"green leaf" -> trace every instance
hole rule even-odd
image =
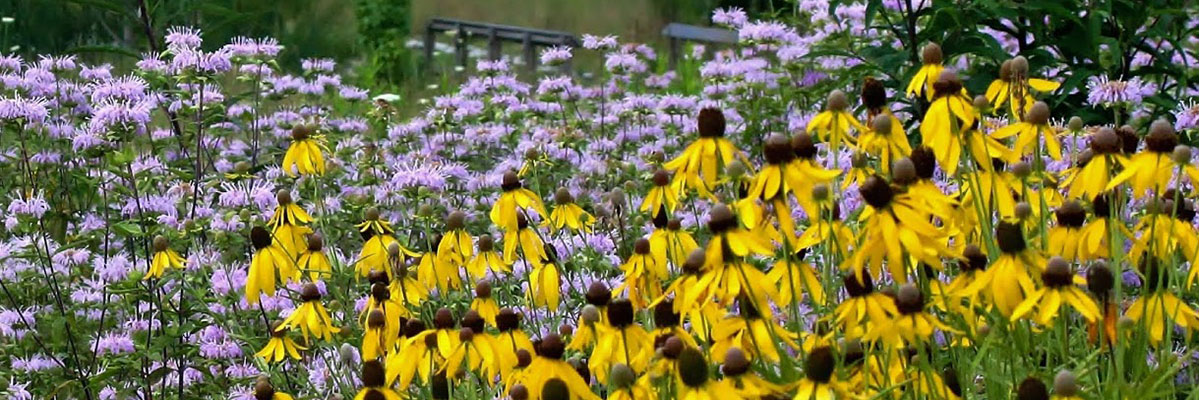
[[[140,236],[144,235],[144,232],[140,226],[130,221],[122,221],[112,225],[112,228],[117,232],[127,236]]]

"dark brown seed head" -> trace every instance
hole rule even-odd
[[[725,355],[724,362],[722,366],[722,372],[727,376],[738,376],[748,371],[750,366],[750,362],[742,350],[736,347],[730,347]]]
[[[667,225],[667,229],[673,231],[677,231],[681,229],[681,225],[682,221],[679,219],[672,219],[668,221]]]
[[[718,204],[710,210],[708,225],[709,230],[714,234],[720,234],[731,229],[736,227],[737,222],[730,208],[723,204]]]
[[[518,175],[517,175],[516,171],[509,170],[504,173],[502,177],[501,184],[501,189],[504,191],[509,191],[519,189],[523,186],[522,185]]]
[[[473,329],[468,327],[464,327],[459,329],[459,340],[463,342],[468,342],[472,341],[475,333]]]
[[[434,333],[435,334],[429,334],[423,337],[424,343],[427,349],[438,349],[438,334]]]
[[[1055,214],[1059,225],[1070,228],[1080,228],[1085,223],[1086,213],[1081,204],[1076,200],[1068,200],[1055,210]]]
[[[484,329],[485,322],[478,312],[474,310],[467,310],[464,314],[460,323],[462,327],[471,329],[476,333],[483,333],[485,328]]]
[[[924,299],[923,295],[917,287],[909,283],[900,287],[896,296],[896,306],[901,314],[908,315],[918,313],[924,311]]]
[[[543,384],[541,399],[546,400],[571,400],[571,395],[569,389],[564,381],[558,378],[551,378]]]
[[[270,333],[272,337],[276,337],[280,338],[286,336],[289,329],[282,325],[282,321],[276,321],[272,323]]]
[[[876,209],[881,209],[887,207],[890,203],[894,195],[894,193],[889,184],[882,178],[875,174],[874,176],[868,177],[859,189],[861,195],[865,202]]]
[[[684,349],[686,345],[677,336],[670,336],[665,342],[662,353],[668,359],[677,359]]]
[[[160,235],[158,235],[153,238],[152,244],[154,252],[161,252],[166,251],[169,247],[169,243],[165,237]]]
[[[634,317],[634,308],[629,299],[623,298],[611,301],[606,310],[608,321],[613,327],[622,328],[632,325]]]
[[[272,400],[275,394],[275,390],[269,381],[269,380],[262,379],[257,381],[254,388],[254,396],[256,400]]]
[[[1024,179],[1032,175],[1032,165],[1029,163],[1024,161],[1020,161],[1013,164],[1011,164],[1010,168],[1013,175],[1020,179]]]
[[[833,90],[828,96],[826,106],[829,111],[844,111],[848,107],[849,103],[846,94],[840,90]]]
[[[831,349],[827,346],[821,346],[812,350],[807,356],[804,363],[804,372],[807,378],[816,383],[828,383],[833,374],[835,366],[835,360]]]
[[[961,92],[963,86],[955,71],[951,69],[945,69],[939,75],[933,85],[934,93],[937,96],[943,96],[957,94]]]
[[[481,280],[476,284],[475,291],[475,297],[480,298],[486,299],[491,297],[492,293],[492,286],[489,281],[485,280]]]
[[[636,254],[646,255],[650,253],[650,243],[648,239],[643,237],[638,239],[635,243],[634,248]]]
[[[702,353],[697,349],[688,347],[683,349],[679,354],[677,363],[678,373],[682,382],[689,387],[694,388],[698,388],[703,386],[709,378],[708,364],[706,359]]]
[[[477,244],[478,251],[481,253],[486,253],[492,251],[494,244],[493,238],[488,234],[483,234],[478,237]]]
[[[276,199],[279,206],[285,206],[291,204],[293,201],[293,199],[290,191],[286,189],[281,189],[276,192]]]
[[[1029,68],[1028,60],[1023,56],[1015,56],[1011,61],[1011,73],[1016,77],[1023,77],[1027,75]]]
[[[1017,391],[1017,400],[1049,400],[1050,398],[1048,390],[1044,383],[1035,377],[1028,377],[1019,384]]]
[[[612,297],[611,292],[607,285],[599,280],[589,285],[587,292],[585,294],[585,299],[587,303],[598,307],[602,307],[607,306],[610,302]]]
[[[510,308],[505,307],[500,309],[496,317],[496,322],[497,328],[502,332],[507,332],[520,328],[520,315]]]
[[[302,301],[306,302],[313,301],[319,301],[322,297],[322,296],[317,286],[313,283],[307,283],[302,286],[301,292],[301,297]]]
[[[1129,125],[1124,125],[1115,131],[1120,138],[1122,150],[1124,154],[1130,155],[1136,152],[1140,139],[1136,133],[1135,129]]]
[[[1034,125],[1045,125],[1048,123],[1050,116],[1050,111],[1048,105],[1042,101],[1036,101],[1025,116],[1026,121]]]
[[[308,251],[313,252],[319,252],[323,250],[323,236],[319,233],[315,232],[310,234],[309,233],[307,247]]]
[[[715,108],[705,108],[700,111],[697,120],[697,125],[700,137],[712,138],[715,137],[724,137],[726,126],[726,120],[723,112]]]
[[[382,283],[373,283],[371,286],[371,295],[374,300],[380,302],[390,299],[391,294],[390,290],[386,284]]]
[[[1060,256],[1054,256],[1048,262],[1045,270],[1042,275],[1042,279],[1046,286],[1055,288],[1068,286],[1072,284],[1072,274],[1069,263]]]
[[[363,385],[367,387],[382,387],[385,383],[385,372],[383,364],[377,360],[368,360],[363,363],[362,368],[362,373],[361,377]]]
[[[1077,155],[1074,166],[1080,168],[1086,166],[1092,159],[1096,153],[1090,148],[1085,148]]]
[[[1108,266],[1107,262],[1103,260],[1097,260],[1090,265],[1087,272],[1087,288],[1098,297],[1103,298],[1107,297],[1114,286],[1115,281],[1113,272]]]
[[[464,212],[457,210],[449,213],[446,220],[446,226],[448,230],[457,230],[465,228],[465,220],[466,216]]]
[[[663,169],[659,169],[654,172],[652,179],[654,185],[660,187],[666,186],[670,183],[671,177],[670,173]]]
[[[418,319],[412,318],[414,319],[409,319],[404,323],[403,332],[404,336],[408,338],[416,337],[418,335],[422,332],[426,330],[426,326],[423,322]]]
[[[573,196],[567,188],[561,186],[555,193],[554,199],[556,204],[561,205],[570,204],[576,202]]]
[[[1062,370],[1054,377],[1054,393],[1060,397],[1067,398],[1076,396],[1079,390],[1074,374],[1068,370]]]
[[[763,148],[765,158],[768,164],[776,165],[785,164],[790,161],[795,157],[790,140],[781,134],[775,133],[769,136],[766,141]]]
[[[1115,130],[1109,127],[1103,127],[1091,135],[1090,142],[1090,149],[1097,154],[1114,154],[1121,151],[1121,139]]]
[[[865,168],[868,164],[870,159],[868,154],[860,151],[855,151],[851,156],[851,167],[857,169]]]
[[[375,329],[379,329],[383,328],[386,324],[386,317],[384,313],[381,309],[376,308],[368,314],[367,323],[367,327]]]
[[[964,271],[980,271],[985,270],[988,264],[988,258],[976,244],[969,244],[963,249],[963,253],[964,260],[959,260],[959,267]]]
[[[509,392],[510,400],[527,400],[529,396],[529,392],[527,388],[522,384],[514,384]]]
[[[271,246],[273,240],[270,232],[262,226],[256,226],[251,229],[250,235],[251,243],[256,250],[261,250]]]
[[[929,43],[922,49],[922,58],[923,64],[941,64],[943,61],[943,55],[941,47],[935,43]]]
[[[796,157],[800,159],[811,160],[816,156],[817,150],[815,143],[810,135],[801,131],[792,136],[791,145],[793,151]]]
[[[926,146],[918,146],[913,149],[909,157],[915,166],[917,175],[921,179],[932,179],[936,168],[936,161],[935,154],[932,149]]]
[[[1151,124],[1149,133],[1145,139],[1147,149],[1152,152],[1159,153],[1172,153],[1178,144],[1178,137],[1170,123],[1164,120],[1158,120]]]
[[[363,396],[362,400],[386,400],[386,395],[380,391],[375,389],[367,389],[366,393]]]
[[[520,368],[524,368],[531,364],[532,356],[527,349],[522,349],[516,350],[517,362],[518,360],[517,367]]]
[[[364,220],[370,221],[379,220],[381,216],[380,210],[374,207],[369,207],[364,212]]]
[[[526,217],[524,213],[517,213],[517,223],[518,229],[522,230],[528,228],[529,224],[528,218]]]
[[[1000,221],[996,227],[996,233],[995,237],[1000,250],[1006,253],[1012,254],[1021,252],[1026,248],[1026,244],[1022,230],[1019,224],[1005,221]]]
[[[565,349],[565,344],[559,335],[552,333],[545,336],[537,347],[537,351],[538,355],[544,357],[552,359],[560,359],[564,353]]]
[[[368,275],[368,282],[372,284],[380,283],[384,285],[389,285],[390,281],[385,271],[371,271]]]
[[[916,182],[918,179],[917,171],[914,163],[910,158],[904,157],[894,161],[892,167],[892,181],[898,185],[909,185]]]
[[[848,294],[852,297],[858,297],[868,295],[874,292],[874,288],[872,279],[869,273],[863,273],[860,281],[857,277],[855,273],[851,273],[843,277],[843,284]]]
[[[871,113],[878,114],[885,105],[887,101],[885,87],[881,82],[871,77],[866,77],[864,81],[861,93],[861,98],[862,102]]]
[[[871,123],[871,127],[874,132],[879,135],[889,135],[893,128],[893,123],[890,116],[883,114],[879,114],[881,115],[876,116]]]
[[[437,309],[433,321],[434,329],[452,329],[454,326],[455,320],[450,309],[444,307]]]
[[[1092,211],[1096,217],[1101,218],[1108,218],[1110,215],[1110,206],[1106,194],[1101,194],[1094,197],[1092,201]]]
[[[685,273],[693,274],[697,274],[701,272],[706,261],[706,255],[703,249],[695,249],[687,257],[683,265],[683,269]]]
[[[293,140],[299,141],[308,139],[312,134],[314,130],[311,126],[302,124],[300,124],[293,127],[291,134]]]
[[[560,336],[567,337],[572,336],[574,328],[573,327],[569,325],[563,324],[558,327],[558,331]]]

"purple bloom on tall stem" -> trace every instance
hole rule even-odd
[[[1134,107],[1140,105],[1145,97],[1155,94],[1152,85],[1144,82],[1137,76],[1126,81],[1122,80],[1111,80],[1105,75],[1090,77],[1087,86],[1088,90],[1087,99],[1092,106],[1102,106],[1106,108],[1116,106]]]

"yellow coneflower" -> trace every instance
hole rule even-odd
[[[848,258],[851,246],[855,245],[854,234],[841,218],[840,205],[835,203],[829,206],[827,210],[823,211],[820,217],[810,219],[810,224],[798,238],[793,250],[797,252],[818,245],[823,244],[831,247],[835,253],[842,259]],[[823,190],[827,191],[827,185]]]
[[[471,259],[474,254],[474,239],[465,228],[465,222],[466,214],[460,211],[453,211],[447,216],[446,223],[446,231],[437,245],[437,256],[455,266],[461,266]],[[477,279],[481,276],[471,278]]]
[[[321,302],[322,296],[317,286],[313,283],[307,283],[302,287],[300,298],[302,303],[282,322],[282,326],[291,329],[298,326],[306,342],[310,333],[318,339],[332,340],[332,335],[342,330],[335,326],[327,311]]]
[[[1049,253],[1058,255],[1069,261],[1089,260],[1094,258],[1081,257],[1082,237],[1082,228],[1086,221],[1086,212],[1077,200],[1069,200],[1054,211],[1057,223],[1049,232]],[[1106,253],[1106,249],[1102,252]]]
[[[376,360],[365,360],[362,367],[361,380],[364,387],[356,394],[353,400],[402,400],[401,395],[387,385],[384,364]]]
[[[494,378],[500,376],[501,365],[496,343],[484,330],[484,321],[474,310],[466,312],[462,319],[457,344],[446,357],[445,370],[445,375],[451,379],[458,379],[459,373],[464,368],[477,374],[484,381],[490,385],[495,383]]]
[[[438,257],[434,252],[426,252],[420,256],[417,271],[418,280],[427,287],[431,288],[435,288],[442,291],[456,291],[462,287],[462,280],[458,274],[459,268],[450,261],[446,259]]]
[[[917,287],[912,284],[904,284],[897,292],[894,304],[898,314],[879,325],[878,329],[872,329],[865,334],[864,340],[880,340],[890,348],[894,349],[920,345],[929,341],[935,329],[948,333],[959,333],[926,311],[924,296]]]
[[[697,248],[691,252],[681,267],[682,273],[676,278],[671,283],[663,292],[663,296],[655,300],[654,305],[665,300],[665,296],[673,296],[673,309],[676,313],[685,315],[703,307],[710,302],[714,292],[714,283],[718,275],[710,272],[706,267],[704,250]]]
[[[1060,257],[1051,258],[1042,276],[1043,287],[1031,293],[1023,302],[1018,305],[1011,315],[1010,320],[1015,321],[1031,313],[1034,308],[1038,309],[1034,319],[1036,323],[1045,326],[1051,325],[1053,321],[1058,315],[1061,305],[1068,305],[1075,309],[1085,319],[1089,322],[1094,322],[1101,317],[1100,311],[1096,303],[1081,290],[1074,285],[1083,279],[1073,274],[1067,261]]]
[[[386,371],[385,387],[391,387],[398,382],[398,387],[407,388],[418,375],[423,382],[429,382],[437,368],[442,364],[444,359],[438,348],[439,329],[427,329],[424,323],[415,318],[407,321],[403,329],[405,337],[398,347],[397,351],[390,353],[386,360]],[[452,319],[450,323],[452,328]]]
[[[642,325],[634,321],[635,311],[633,303],[627,299],[617,299],[610,302],[606,311],[609,329],[599,329],[599,336],[588,363],[589,368],[599,381],[607,381],[609,372],[613,365],[618,363],[627,365],[635,371],[645,371],[653,353],[653,341]]]
[[[990,169],[980,169],[967,173],[963,179],[967,184],[959,189],[963,206],[981,207],[985,214],[997,214],[1002,218],[1010,218],[1014,216],[1015,208],[1017,202],[1015,187],[1021,185],[1020,180],[1010,171],[1002,169],[1004,164],[1000,159],[994,159]],[[976,206],[976,201],[982,204]]]
[[[182,269],[186,260],[182,258],[179,254],[169,247],[169,243],[165,237],[161,236],[155,236],[152,243],[154,251],[150,267],[142,280],[153,278],[160,279],[168,268]]]
[[[279,323],[275,323],[271,331],[271,338],[268,342],[255,356],[263,359],[269,363],[276,363],[280,362],[289,356],[296,360],[302,359],[298,351],[308,349],[297,344],[291,338],[287,337],[289,329],[283,326]]]
[[[393,264],[403,264],[406,257],[414,257],[418,255],[400,244],[392,235],[394,231],[389,222],[382,220],[379,210],[370,207],[365,213],[365,221],[356,225],[364,240],[364,244],[358,256],[355,266],[358,277],[366,277],[371,271],[382,271],[387,273],[389,277],[393,278]]]
[[[561,284],[559,272],[554,262],[545,262],[538,266],[533,266],[529,274],[530,289],[527,295],[531,305],[538,307],[547,307],[552,312],[558,309],[560,297],[560,286]]]
[[[860,132],[868,131],[848,110],[849,104],[846,94],[840,90],[834,90],[828,96],[825,110],[815,116],[808,122],[806,132],[815,133],[817,137],[827,143],[831,149],[839,149],[846,145],[853,145],[855,139],[850,132],[851,127]]]
[[[788,192],[794,190],[810,190],[811,183],[803,180],[800,173],[792,162],[795,157],[789,139],[777,133],[771,135],[767,138],[763,147],[763,152],[766,163],[756,175],[746,197],[758,198],[768,201],[784,196]]]
[[[701,196],[710,196],[724,168],[735,159],[745,159],[744,155],[725,137],[726,121],[724,115],[720,110],[712,108],[703,108],[697,118],[698,137],[696,141],[687,146],[679,156],[663,165],[664,169],[674,174],[672,186],[682,189],[696,189]]]
[[[606,310],[612,299],[612,292],[605,283],[597,281],[590,284],[584,296],[586,304],[581,311],[572,339],[566,348],[573,351],[584,351],[596,343],[602,330],[610,328],[607,321]]]
[[[691,334],[686,331],[682,325],[681,315],[674,311],[673,299],[667,299],[659,302],[653,306],[653,313],[654,329],[648,333],[654,341],[655,345],[659,344],[671,337],[678,337],[685,345],[694,347],[698,345]]]
[[[500,197],[495,201],[489,214],[491,221],[505,231],[517,230],[518,216],[523,216],[528,208],[536,211],[541,218],[545,218],[549,215],[539,196],[530,190],[523,187],[521,181],[515,172],[507,171],[502,178]]]
[[[742,398],[737,392],[727,381],[711,379],[709,371],[709,365],[703,354],[697,348],[687,347],[680,351],[677,358],[675,376],[677,392],[676,399],[681,400],[701,400],[724,399],[732,400]]]
[[[546,257],[543,241],[524,215],[520,214],[517,218],[517,225],[512,229],[505,232],[503,240],[503,248],[504,262],[511,264],[520,259],[535,267],[540,265]]]
[[[486,322],[492,326],[496,326],[496,317],[499,313],[499,309],[498,304],[492,296],[492,287],[489,281],[479,281],[474,288],[475,296],[470,305],[471,310],[477,312],[480,317]]]
[[[769,241],[748,231],[740,226],[740,222],[729,207],[720,203],[713,207],[709,217],[708,228],[712,233],[712,237],[705,248],[706,264],[714,266],[723,264],[727,260],[748,256],[752,254],[769,255],[774,252]]]
[[[863,227],[856,242],[861,244],[846,264],[859,276],[864,274],[867,267],[874,276],[881,274],[882,262],[886,260],[892,279],[900,283],[906,283],[908,278],[905,254],[929,265],[941,265],[940,258],[946,256],[954,256],[954,252],[947,247],[947,236],[943,230],[929,222],[931,218],[946,220],[946,216],[935,214],[911,193],[898,192],[882,178],[876,175],[868,178],[859,190],[867,206],[858,217]],[[902,168],[892,170],[897,182],[915,181],[915,169]]]
[[[1162,265],[1163,261],[1153,256],[1149,256],[1142,259],[1140,263],[1140,271],[1144,287],[1142,295],[1134,300],[1127,308],[1125,316],[1144,327],[1149,336],[1150,344],[1157,345],[1163,340],[1172,323],[1188,331],[1199,329],[1199,313],[1170,291],[1171,280],[1170,271],[1163,270],[1169,266]]]
[[[869,154],[879,157],[883,172],[887,173],[891,164],[894,159],[908,155],[912,150],[900,120],[894,116],[887,104],[885,88],[880,81],[867,77],[862,88],[861,99],[867,110],[867,120],[871,128],[861,133],[858,143],[861,150]]]
[[[1087,327],[1089,342],[1102,345],[1106,344],[1110,348],[1114,346],[1117,336],[1118,309],[1116,304],[1113,300],[1113,289],[1115,285],[1115,277],[1105,261],[1100,260],[1091,264],[1087,271],[1087,288],[1098,300],[1102,315],[1099,321],[1090,322]]]
[[[305,125],[298,125],[291,130],[292,141],[283,158],[282,169],[290,176],[295,176],[297,171],[301,175],[323,175],[326,171],[325,161],[322,152],[324,146],[324,136],[317,134],[312,127]]]
[[[376,309],[369,312],[364,328],[365,331],[361,346],[361,353],[364,360],[373,360],[388,355],[398,335],[390,331],[385,314],[382,310]]]
[[[624,293],[639,308],[647,307],[650,302],[660,296],[662,289],[661,282],[667,278],[668,271],[664,262],[651,254],[649,240],[645,238],[639,238],[634,244],[634,252],[622,266],[624,280],[616,291]]]
[[[290,192],[286,189],[281,189],[276,194],[277,204],[273,211],[271,218],[267,221],[267,226],[273,229],[283,225],[305,225],[313,222],[313,218],[301,207],[294,202]]]
[[[489,270],[493,273],[510,272],[510,264],[505,261],[499,253],[494,251],[494,243],[491,235],[480,235],[476,244],[478,250],[473,257],[466,263],[465,267],[470,277],[476,280],[484,278]]]
[[[669,172],[663,169],[657,169],[652,176],[652,182],[654,186],[647,192],[639,208],[641,212],[649,213],[651,218],[659,218],[659,215],[668,215],[672,214],[678,206],[680,194],[675,186],[671,184],[671,177]]]
[[[690,253],[700,247],[689,231],[682,229],[681,219],[671,219],[663,226],[658,226],[655,221],[655,229],[649,237],[651,253],[653,257],[664,262],[668,262],[677,268],[681,267]]]
[[[961,82],[953,71],[947,70],[941,72],[937,82],[933,85],[936,95],[924,117],[920,126],[922,137],[922,145],[931,148],[946,174],[951,176],[956,173],[963,150],[983,169],[991,169],[990,159],[995,157],[1007,159],[1009,151],[1005,146],[989,136],[983,134],[973,127],[978,116],[971,100],[967,98]]]
[[[1151,125],[1149,133],[1145,138],[1146,146],[1144,150],[1132,156],[1124,165],[1124,170],[1110,180],[1104,191],[1109,191],[1123,183],[1129,182],[1133,190],[1133,195],[1137,197],[1145,196],[1151,188],[1155,194],[1159,194],[1163,192],[1172,180],[1176,166],[1172,159],[1173,154],[1178,143],[1178,137],[1170,123],[1163,120],[1157,120]]]
[[[595,222],[594,216],[582,209],[576,202],[572,194],[565,188],[559,188],[554,197],[555,202],[555,206],[543,224],[547,226],[552,227],[554,232],[567,228],[574,232],[590,232],[592,226]]]
[[[912,150],[907,158],[914,169],[916,178],[915,182],[903,182],[905,190],[913,195],[913,197],[922,202],[935,213],[941,215],[951,215],[959,205],[958,201],[945,194],[933,179],[937,168],[936,156],[933,150],[925,146],[918,146]],[[960,221],[956,221],[952,218],[948,221],[944,221],[951,226],[961,226]],[[895,159],[902,167],[906,168],[906,161],[902,157]]]
[[[332,268],[327,256],[323,250],[323,236],[317,233],[308,234],[306,251],[300,255],[297,265],[300,273],[307,273],[311,281],[315,281],[331,277],[332,273]]]
[[[521,329],[521,315],[509,308],[502,308],[496,316],[496,327],[498,331],[493,338],[496,343],[496,350],[500,357],[500,365],[501,375],[509,377],[519,362],[519,355],[522,351],[530,355],[534,350],[534,346],[527,332]]]
[[[791,143],[794,158],[791,162],[793,171],[798,172],[798,176],[787,176],[791,180],[787,182],[801,207],[810,215],[816,215],[820,212],[813,195],[813,189],[820,184],[827,184],[842,173],[842,171],[824,168],[816,158],[818,150],[812,138],[809,134],[801,132],[792,136]]]
[[[250,264],[245,287],[246,299],[249,304],[257,304],[262,293],[271,296],[275,296],[276,275],[282,281],[294,275],[294,263],[283,251],[279,246],[275,245],[271,235],[264,227],[256,226],[251,229],[250,238],[255,251]]]
[[[1090,259],[1107,258],[1109,253],[1109,230],[1111,222],[1109,222],[1111,210],[1107,194],[1100,194],[1092,199],[1091,205],[1093,217],[1080,230],[1078,256],[1083,259]],[[1120,230],[1124,238],[1134,238],[1133,233],[1120,221],[1115,222],[1116,229]]]
[[[1029,111],[1022,120],[999,129],[994,132],[991,137],[1000,140],[1015,136],[1016,140],[1013,150],[1009,155],[1009,162],[1016,162],[1023,156],[1033,152],[1034,147],[1039,146],[1038,140],[1044,138],[1047,154],[1055,160],[1061,160],[1061,144],[1057,136],[1057,130],[1049,124],[1049,106],[1044,102],[1038,101],[1030,107]]]
[[[1111,179],[1114,165],[1126,165],[1130,162],[1121,152],[1121,139],[1115,131],[1108,127],[1103,127],[1090,136],[1089,151],[1084,151],[1078,158],[1077,165],[1062,182],[1069,188],[1068,195],[1072,198],[1085,198],[1090,199],[1102,194]]]
[[[978,274],[976,279],[959,293],[963,296],[970,296],[981,292],[1005,317],[1010,317],[1018,306],[1025,300],[1026,296],[1036,290],[1030,267],[1039,271],[1045,264],[1044,257],[1034,250],[1028,248],[1021,226],[1018,222],[1001,221],[996,225],[995,240],[1001,253],[990,268]]]
[[[536,346],[536,356],[524,370],[533,372],[520,375],[514,383],[524,386],[528,391],[528,399],[542,399],[547,383],[557,381],[557,383],[549,386],[559,386],[568,391],[567,397],[555,397],[562,398],[593,400],[599,400],[598,396],[591,392],[588,385],[572,366],[562,359],[565,349],[561,336],[552,333],[545,336]]]
[[[975,321],[972,317],[974,309],[982,306],[977,292],[969,293],[965,290],[984,274],[990,260],[976,244],[968,244],[963,249],[962,258],[958,260],[958,273],[947,285],[940,287],[940,291],[931,291],[934,300],[933,304],[948,312],[965,314],[967,322],[973,325]],[[962,299],[966,300],[966,308],[959,305]]]
[[[933,87],[934,83],[938,78],[944,69],[943,63],[943,55],[941,47],[935,43],[929,43],[922,49],[922,66],[910,80],[905,92],[908,96],[917,95],[923,93],[929,101],[933,100],[934,91]]]
[[[1004,61],[1001,65],[998,78],[991,82],[985,93],[985,97],[997,109],[1001,108],[1005,103],[1009,104],[1012,115],[1019,117],[1027,114],[1035,100],[1028,89],[1044,93],[1052,92],[1060,87],[1060,83],[1043,79],[1028,77],[1028,60],[1022,56],[1018,56],[1012,59]],[[1024,108],[1018,109],[1022,103]]]
[[[794,400],[831,400],[839,398],[853,398],[845,384],[837,379],[835,372],[836,363],[831,348],[827,346],[822,346],[814,349],[804,357],[804,377],[798,382],[797,391]]]
[[[768,398],[778,395],[784,391],[782,387],[764,379],[750,369],[751,364],[750,360],[741,349],[734,347],[728,349],[723,357],[721,371],[729,385],[743,398],[752,399]]]
[[[375,311],[383,313],[386,332],[393,339],[397,337],[403,325],[404,318],[411,315],[410,311],[402,304],[392,298],[392,294],[387,282],[374,279],[376,274],[385,280],[386,276],[382,273],[372,273],[371,294],[360,318],[360,322],[369,329],[369,315]],[[394,340],[387,342],[393,344]]]
[[[390,278],[383,280],[388,283],[392,298],[406,307],[415,307],[429,297],[429,289],[420,282],[417,278],[417,274],[410,272],[410,266],[403,264],[399,264],[395,273],[394,280]],[[376,271],[370,275],[381,274],[385,279],[390,274]]]
[[[269,380],[264,377],[260,377],[254,388],[253,395],[255,400],[294,400],[294,397],[285,393],[276,391],[270,383]]]
[[[725,361],[719,358],[724,356],[728,349],[735,347],[743,349],[751,359],[761,358],[771,362],[780,362],[780,349],[798,349],[800,345],[796,344],[797,335],[777,325],[770,314],[769,309],[760,309],[743,297],[738,302],[740,314],[736,315],[728,315],[716,323],[712,331],[713,343],[710,348],[710,352],[718,357],[715,361],[720,362]]]
[[[614,364],[611,368],[608,381],[609,386],[611,390],[607,397],[608,400],[634,400],[649,399],[653,397],[648,374],[644,374],[640,377],[628,366],[624,364]]]
[[[1174,197],[1150,199],[1146,207],[1146,211],[1139,219],[1133,229],[1137,234],[1128,253],[1129,259],[1136,262],[1147,253],[1162,259],[1168,259],[1179,253],[1194,257],[1199,247],[1199,234],[1192,223],[1194,206],[1189,199],[1180,198],[1183,207],[1175,206]]]
[[[844,287],[849,297],[841,302],[835,309],[833,314],[834,320],[846,332],[846,336],[850,338],[858,338],[871,331],[875,325],[887,322],[891,317],[899,313],[893,300],[886,295],[875,291],[872,277],[868,274],[857,275],[850,273],[843,277]]]

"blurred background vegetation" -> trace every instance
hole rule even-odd
[[[380,90],[395,89],[431,80],[421,74],[423,59],[405,43],[421,33],[427,19],[438,16],[563,31],[579,34],[619,35],[622,40],[661,45],[659,32],[665,24],[676,21],[707,26],[711,9],[736,5],[753,11],[774,9],[770,0],[329,0],[0,0],[0,16],[13,18],[0,28],[0,51],[34,58],[39,54],[75,54],[86,62],[106,62],[121,66],[131,64],[150,49],[145,27],[147,20],[158,43],[170,26],[183,25],[202,28],[206,48],[216,48],[235,36],[276,37],[286,48],[279,61],[286,66],[296,66],[303,57],[327,57],[338,61],[348,78],[361,86]]]

